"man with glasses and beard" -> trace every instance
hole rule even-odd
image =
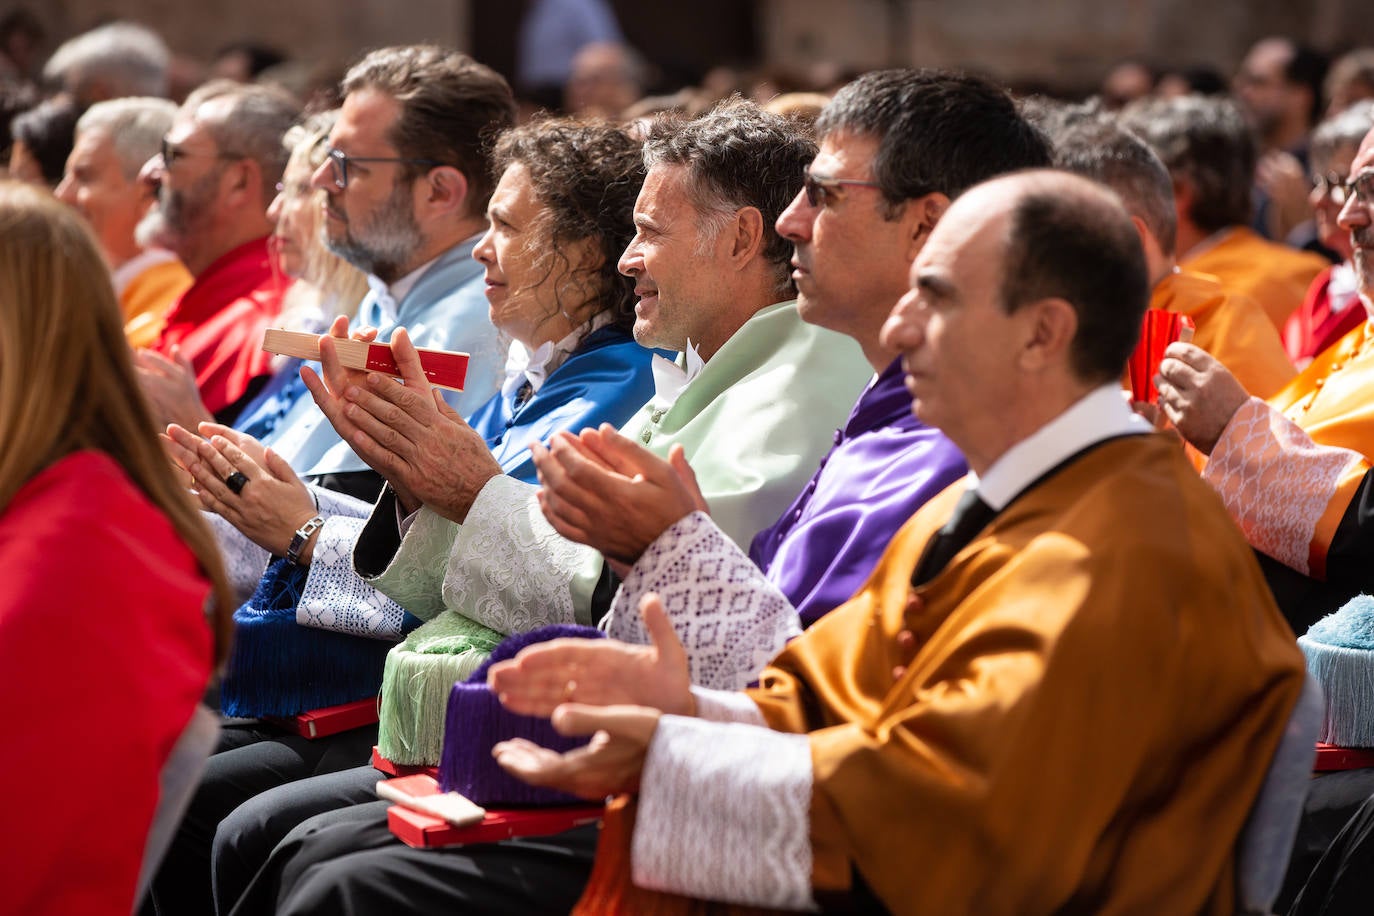
[[[329,155],[313,176],[313,184],[327,193],[323,234],[330,249],[369,275],[371,290],[359,306],[357,327],[377,329],[376,340],[388,340],[394,328],[405,326],[416,347],[465,351],[470,357],[463,393],[446,396],[452,408],[466,417],[496,392],[505,355],[490,321],[481,265],[471,257],[476,243],[486,229],[485,207],[494,187],[483,139],[515,124],[513,93],[502,76],[459,52],[432,46],[406,46],[375,50],[352,67],[341,84],[345,99],[329,139]],[[360,496],[372,499],[381,482],[325,420],[297,378],[288,393],[262,409],[286,411],[265,441],[303,476],[338,481],[361,475],[376,484]]]
[[[146,163],[140,177],[157,199],[136,229],[139,244],[172,250],[196,280],[172,306],[163,331],[151,349],[171,358],[177,352],[191,365],[203,402],[218,420],[232,418],[268,376],[268,355],[261,352],[262,331],[278,313],[285,283],[271,268],[267,244],[272,227],[264,212],[286,162],[280,139],[298,115],[298,107],[286,93],[264,87],[215,82],[199,88],[183,103],[161,145],[161,152]]]
[[[447,398],[460,415],[469,415],[495,392],[502,363],[484,289],[484,268],[471,255],[486,226],[485,210],[494,186],[484,139],[514,123],[514,99],[504,78],[463,54],[429,45],[375,50],[355,65],[342,82],[345,99],[329,138],[329,155],[313,176],[313,185],[326,191],[324,238],[330,249],[369,274],[370,291],[359,306],[358,324],[381,340],[405,325],[415,346],[464,351],[471,355],[464,392]],[[151,891],[157,912],[190,913],[211,911],[209,849],[217,824],[240,804],[266,788],[355,765],[375,741],[376,727],[353,729],[311,742],[265,724],[227,726]],[[382,483],[325,420],[297,378],[245,409],[235,425],[246,426],[263,411],[283,414],[263,441],[316,490],[320,514],[297,530],[298,552],[312,549],[325,516],[354,511],[327,490],[373,499]],[[255,588],[272,557],[222,516],[210,516],[235,585],[245,594]],[[221,434],[260,449],[249,436],[202,425],[201,435]],[[333,331],[346,334],[347,320],[339,318]]]

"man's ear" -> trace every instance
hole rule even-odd
[[[921,197],[905,201],[899,218],[904,224],[908,241],[907,255],[912,262],[929,238],[931,232],[951,203],[949,196],[939,192],[932,192]]]
[[[417,183],[416,205],[417,216],[421,213],[437,215],[463,214],[469,190],[468,180],[461,170],[451,166],[438,166],[429,171],[422,182]]]
[[[263,216],[271,200],[263,183],[261,166],[255,159],[243,158],[229,161],[220,176],[220,191],[226,207],[230,209],[243,208],[252,208],[260,211]]]
[[[727,229],[732,239],[730,258],[738,270],[751,262],[764,249],[766,234],[765,221],[760,210],[754,207],[743,207],[737,212],[731,225]]]
[[[1021,305],[1016,314],[1021,317],[1025,330],[1019,363],[1022,369],[1029,372],[1037,372],[1067,361],[1078,330],[1077,312],[1067,300],[1055,296]]]

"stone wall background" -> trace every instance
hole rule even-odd
[[[694,58],[702,70],[712,62],[713,48],[736,50],[742,40],[757,46],[762,64],[801,70],[825,59],[856,68],[904,63],[972,68],[1007,81],[1043,83],[1069,90],[1092,88],[1113,62],[1134,55],[1171,67],[1205,62],[1229,75],[1250,43],[1265,34],[1284,33],[1329,50],[1374,43],[1374,4],[1369,0],[961,0],[725,0],[748,21],[741,35],[740,15],[721,19],[722,4],[671,0],[613,0],[623,19],[636,21],[632,32],[650,58]],[[473,47],[476,4],[491,4],[485,12],[519,5],[516,0],[101,0],[24,0],[51,28],[52,45],[87,27],[113,17],[137,18],[159,29],[177,51],[204,58],[229,41],[258,38],[300,57],[350,59],[367,47],[426,40],[452,44],[482,57],[482,49]],[[645,27],[661,19],[662,30]],[[0,0],[1,11],[15,0]]]

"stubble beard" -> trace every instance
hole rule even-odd
[[[402,270],[408,265],[423,242],[407,187],[404,183],[397,183],[384,205],[378,209],[371,219],[355,228],[349,220],[343,223],[343,235],[338,237],[326,236],[326,245],[332,252],[361,270],[389,283],[400,278]]]
[[[135,229],[135,240],[142,248],[157,247],[179,252],[186,240],[193,238],[209,219],[211,208],[209,200],[213,187],[219,180],[219,170],[213,170],[195,181],[191,186],[183,191],[175,191],[164,185],[159,189],[156,202],[140,220]]]

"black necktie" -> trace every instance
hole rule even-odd
[[[970,489],[963,494],[945,526],[931,538],[912,575],[912,586],[920,586],[934,578],[947,564],[957,552],[969,543],[992,519],[996,513],[992,508],[980,499],[975,491]]]

